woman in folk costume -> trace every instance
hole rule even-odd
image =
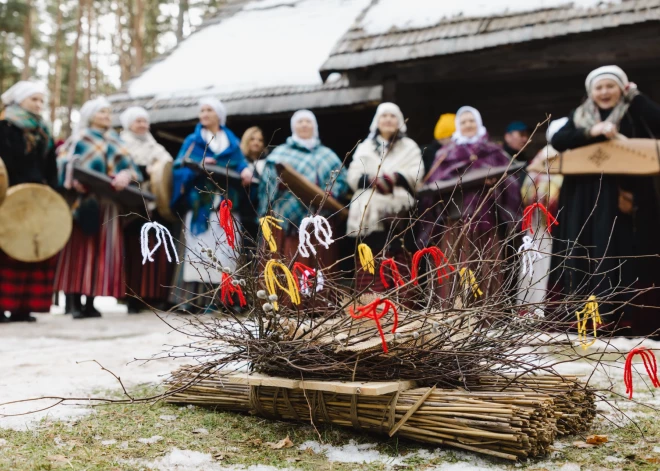
[[[542,204],[552,216],[556,218],[560,191],[564,176],[560,174],[552,174],[548,172],[550,159],[555,158],[559,153],[549,144],[556,132],[566,124],[568,118],[564,117],[550,122],[546,134],[548,144],[537,153],[528,166],[527,171],[522,180],[521,193],[523,206],[527,207],[536,203]],[[518,298],[521,304],[530,304],[540,305],[545,301],[550,273],[552,248],[553,243],[551,234],[547,229],[547,217],[537,209],[532,216],[532,227],[533,233],[528,229],[523,236],[529,237],[538,249],[537,253],[528,258],[521,268]],[[528,261],[532,266],[526,265]]]
[[[465,268],[472,271],[483,292],[493,294],[499,290],[504,278],[502,269],[490,270],[497,262],[505,257],[505,245],[497,242],[516,228],[521,204],[519,179],[511,175],[488,195],[489,186],[495,183],[498,179],[490,179],[481,187],[463,190],[458,186],[447,204],[441,205],[436,197],[427,197],[419,202],[423,218],[420,240],[422,246],[436,245],[457,265],[457,269]],[[463,106],[456,112],[456,129],[451,143],[438,151],[434,162],[425,179],[426,184],[468,175],[473,170],[505,166],[510,162],[509,156],[495,143],[491,142],[478,110],[469,106]],[[458,246],[454,245],[468,220],[470,224]],[[489,262],[472,263],[468,266],[460,266],[465,260],[488,260]]]
[[[129,223],[125,229],[127,261],[126,269],[127,293],[131,295],[128,299],[128,313],[138,313],[142,305],[133,295],[153,306],[162,307],[167,301],[172,275],[172,265],[168,263],[165,252],[159,250],[155,255],[156,259],[154,263],[142,264],[140,241],[140,234],[141,228],[145,221],[141,217]],[[158,166],[173,161],[172,157],[162,145],[158,144],[150,132],[149,114],[143,107],[129,107],[120,115],[120,121],[123,129],[120,136],[134,163],[146,178],[151,176]],[[167,224],[154,209],[149,216],[154,220],[162,224]],[[147,182],[141,185],[145,189],[150,189]],[[155,236],[152,236],[152,246],[156,243]]]
[[[49,127],[41,117],[46,95],[46,86],[40,82],[20,81],[2,94],[2,102],[5,107],[4,119],[0,121],[0,156],[6,165],[10,186],[25,183],[38,183],[55,187],[57,183],[57,171],[55,150]],[[32,322],[36,320],[29,312],[49,312],[51,304],[53,291],[52,287],[57,256],[45,261],[36,263],[25,263],[13,259],[0,250],[0,322]],[[12,313],[8,319],[5,315],[5,311]]]
[[[247,129],[242,136],[240,146],[242,152],[247,159],[250,167],[258,179],[263,172],[265,167],[268,150],[265,145],[265,139],[262,131],[258,126],[254,126]],[[258,225],[259,185],[250,185],[248,198],[242,201],[241,210],[241,220],[243,228],[249,237],[250,243],[254,242],[255,244],[258,236]],[[248,241],[244,240],[244,244],[247,245]]]
[[[554,234],[553,252],[559,256],[553,259],[553,264],[562,268],[558,273],[558,287],[562,292],[601,296],[612,294],[614,286],[622,289],[629,287],[643,289],[660,283],[660,260],[656,257],[658,236],[660,228],[660,209],[654,177],[611,175],[565,175],[559,200],[558,228]],[[660,106],[641,94],[622,69],[616,66],[605,66],[594,70],[587,77],[585,84],[588,97],[584,103],[571,113],[568,121],[553,137],[551,145],[560,152],[616,138],[620,134],[629,138],[660,138]],[[613,312],[605,322],[615,323],[619,314],[623,314],[617,327],[636,334],[649,333],[660,327],[658,313],[647,314],[631,306],[603,306],[601,312]],[[657,292],[653,290],[635,297],[633,304],[659,307],[660,303]],[[613,301],[626,301],[630,296],[620,296]]]
[[[180,258],[185,261],[177,267],[175,275],[175,288],[169,299],[179,306],[179,310],[193,313],[206,311],[212,301],[204,298],[203,294],[208,293],[221,282],[221,269],[207,268],[214,256],[221,267],[228,267],[233,270],[236,260],[240,253],[240,236],[237,231],[235,245],[231,246],[219,222],[218,209],[225,196],[235,203],[236,198],[231,194],[220,197],[217,187],[204,175],[182,165],[187,160],[202,164],[215,165],[238,172],[245,187],[251,183],[252,172],[240,148],[240,141],[226,126],[227,113],[223,104],[217,98],[207,97],[199,101],[199,121],[194,132],[186,138],[174,163],[172,208],[184,214],[184,233],[185,247]],[[206,249],[213,251],[210,257]],[[235,212],[234,217],[241,216]]]
[[[415,204],[415,190],[424,172],[421,150],[414,141],[406,136],[407,127],[401,109],[395,103],[380,103],[370,126],[370,132],[366,140],[357,147],[348,170],[348,182],[354,193],[349,209],[346,235],[355,238],[354,250],[359,244],[367,244],[375,258],[394,258],[401,274],[407,273],[408,265],[405,253],[411,247],[404,247],[404,235],[408,233],[407,227],[410,223],[409,212]],[[386,289],[378,273],[373,274],[369,268],[359,264],[357,272],[356,289],[360,292],[368,288],[378,293]],[[379,266],[373,266],[374,271],[378,270]]]
[[[122,210],[114,201],[97,196],[73,177],[73,164],[108,175],[113,178],[112,184],[117,191],[123,190],[134,180],[141,180],[141,176],[131,160],[119,137],[111,129],[111,105],[103,96],[85,103],[80,110],[80,119],[69,146],[69,155],[64,167],[63,186],[68,189],[75,189],[79,195],[74,207],[74,223],[71,238],[60,255],[56,273],[55,290],[65,292],[73,317],[77,319],[101,316],[93,306],[94,296],[110,296],[120,299],[125,297],[124,245],[120,216]],[[84,309],[81,303],[81,295],[85,295],[87,300]]]
[[[341,160],[331,149],[322,145],[319,137],[318,124],[315,116],[310,110],[297,110],[290,119],[292,134],[285,143],[275,148],[268,156],[259,186],[259,216],[270,215],[283,221],[279,223],[281,230],[273,230],[273,239],[276,244],[278,253],[290,261],[297,254],[299,242],[298,228],[303,219],[317,210],[310,208],[279,181],[276,164],[285,163],[335,198],[342,198],[347,190],[346,173]],[[322,268],[335,264],[338,258],[337,244],[331,244],[328,249],[318,246],[316,263],[299,256],[298,261],[312,268],[317,264]],[[333,213],[323,210],[319,213],[325,217],[329,217]],[[331,218],[331,224],[335,226]]]

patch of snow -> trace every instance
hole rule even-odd
[[[462,17],[478,18],[491,16],[496,14],[517,13],[542,9],[573,5],[577,7],[588,8],[594,7],[603,2],[599,0],[537,0],[533,2],[526,0],[465,0],[458,2],[431,0],[381,0],[370,8],[358,26],[369,34],[380,34],[395,30],[402,30],[429,27],[438,24],[441,20]],[[621,0],[610,1],[604,3],[617,3]]]
[[[300,445],[299,449],[304,451],[308,449],[320,454],[325,454],[329,462],[350,463],[382,463],[390,467],[397,467],[406,466],[406,461],[412,458],[420,458],[428,460],[442,456],[447,452],[441,451],[431,452],[425,449],[421,449],[413,453],[406,455],[391,456],[385,455],[376,450],[376,444],[357,444],[354,440],[350,440],[348,444],[340,446],[335,446],[328,444],[324,444],[314,441],[307,441]]]
[[[113,298],[97,298],[94,305],[103,313],[103,318],[74,321],[70,316],[43,314],[36,314],[38,322],[30,325],[10,324],[3,325],[0,355],[3,360],[3,373],[0,377],[0,403],[42,397],[73,397],[82,398],[98,395],[97,391],[121,389],[116,379],[90,360],[96,360],[104,367],[118,375],[129,389],[140,384],[161,382],[164,376],[189,360],[165,359],[146,363],[132,360],[136,358],[149,358],[163,350],[165,344],[189,344],[188,336],[172,330],[152,312],[133,316],[123,314]],[[33,429],[41,419],[68,421],[94,412],[83,400],[74,405],[59,406],[29,415],[15,415],[46,408],[56,402],[51,399],[0,407],[0,428],[22,430]],[[167,315],[167,321],[180,325],[177,316]]]
[[[123,441],[118,447],[120,449],[124,450],[128,449],[128,443],[127,441]]]
[[[656,446],[655,446],[652,451],[655,453],[660,453],[660,447]],[[1,446],[1,442],[0,444]]]
[[[109,446],[113,445],[117,443],[117,440],[113,439],[108,439],[110,440],[105,440],[101,441],[101,444],[105,446]]]
[[[192,431],[193,434],[206,435],[210,434],[209,433],[207,429],[203,428],[197,428]]]
[[[175,415],[161,415],[159,418],[164,421],[170,422],[173,421],[177,420],[178,417]]]
[[[175,92],[189,94],[217,94],[268,87],[322,84],[318,70],[329,56],[333,47],[353,23],[362,10],[369,5],[370,0],[266,0],[252,2],[232,16],[217,23],[204,27],[177,46],[167,58],[154,64],[139,77],[129,83],[128,92],[131,97],[152,96],[163,98],[175,96]]]
[[[0,446],[4,446],[7,445],[7,440],[5,439],[0,439]]]
[[[221,465],[214,461],[213,457],[209,454],[188,450],[183,450],[175,448],[167,454],[152,461],[138,459],[128,460],[129,464],[159,471],[264,471],[287,471],[285,469],[264,465],[254,465],[246,467],[238,465],[234,466]]]
[[[626,461],[625,459],[618,457],[612,456],[608,456],[603,459],[607,462],[614,463],[620,463]]]
[[[163,437],[158,435],[156,435],[149,438],[139,438],[137,441],[144,444],[152,444],[157,442],[163,439]]]

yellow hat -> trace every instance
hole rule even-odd
[[[455,114],[447,113],[441,115],[435,127],[434,134],[435,139],[438,140],[444,139],[452,136],[456,129],[455,124]]]

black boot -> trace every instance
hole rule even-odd
[[[86,303],[83,312],[84,316],[88,318],[96,318],[101,317],[101,313],[95,308],[93,302],[95,297],[91,296],[87,296],[86,301]]]
[[[142,304],[140,300],[131,297],[127,301],[127,313],[130,314],[139,314],[141,311]]]
[[[27,311],[16,311],[11,313],[11,315],[9,319],[10,322],[36,322],[37,320],[35,317],[31,316],[29,312]]]
[[[65,296],[67,308],[66,312],[71,314],[74,319],[78,319],[83,318],[81,295],[79,294],[66,294]]]

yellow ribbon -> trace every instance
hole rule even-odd
[[[582,310],[576,311],[578,335],[578,339],[581,343],[581,347],[585,350],[596,342],[597,338],[597,325],[602,323],[599,312],[599,308],[596,296],[590,295],[587,302]],[[594,338],[591,342],[587,342],[587,324],[590,319],[592,320]]]
[[[468,287],[469,286],[471,287],[474,297],[476,298],[483,295],[483,293],[478,284],[475,276],[472,270],[468,269],[464,267],[459,270],[460,280],[461,285]]]
[[[272,231],[272,227],[281,230],[283,228],[276,223],[282,223],[284,219],[277,219],[271,216],[265,216],[259,219],[264,239],[268,244],[270,252],[277,252],[277,245],[274,237]]]
[[[357,246],[360,261],[362,268],[367,271],[371,274],[375,274],[375,262],[372,251],[368,245],[362,243]]]
[[[288,294],[293,304],[299,305],[301,301],[300,295],[297,283],[287,266],[276,260],[271,259],[266,264],[264,272],[265,283],[269,294],[276,295],[276,288],[279,287],[284,292]],[[280,269],[286,278],[287,286],[282,285],[276,275],[275,270],[276,268]],[[276,301],[272,303],[275,310],[278,310],[278,304]]]

